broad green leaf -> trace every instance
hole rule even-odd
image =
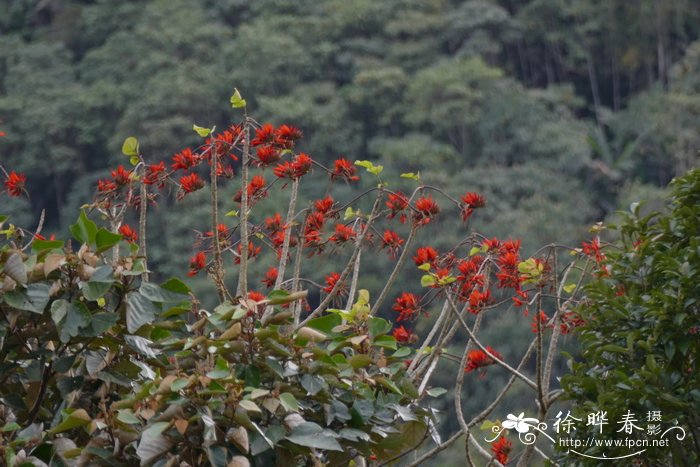
[[[297,445],[313,448],[334,451],[342,451],[342,448],[335,438],[336,434],[329,430],[325,430],[315,423],[311,422],[305,422],[295,427],[290,434],[285,439]]]
[[[78,221],[70,226],[70,231],[74,238],[82,244],[87,244],[91,246],[95,245],[96,236],[98,231],[96,224],[88,218],[84,211],[81,211]]]
[[[292,393],[285,392],[285,393],[280,394],[279,399],[282,405],[287,412],[299,412],[299,403]]]
[[[162,433],[170,426],[170,422],[157,422],[150,426],[142,432],[141,437],[136,452],[137,455],[141,461],[141,465],[146,465],[160,457],[172,447],[172,442],[166,437]]]
[[[199,126],[195,124],[193,126],[193,130],[201,137],[206,137],[210,135],[212,131],[211,129]]]
[[[421,278],[421,286],[424,287],[429,287],[435,285],[436,283],[435,277],[431,275],[423,275]]]
[[[143,325],[152,323],[155,318],[156,313],[156,309],[152,302],[138,292],[128,292],[126,299],[126,315],[127,329],[129,333],[134,334]]]
[[[168,291],[178,294],[188,295],[190,292],[190,288],[181,280],[177,278],[171,278],[161,285],[162,288]]]
[[[38,253],[44,251],[59,249],[63,248],[65,242],[61,240],[39,240],[37,239],[32,242],[32,250]]]
[[[6,275],[13,279],[16,282],[23,285],[27,283],[28,277],[25,265],[22,259],[21,252],[15,251],[7,258],[3,269]]]
[[[131,136],[126,138],[123,143],[122,148],[122,153],[127,156],[138,156],[139,150],[139,145],[138,141],[135,137]]]
[[[392,324],[386,320],[382,318],[376,317],[371,317],[369,320],[369,333],[372,338],[375,338],[379,336],[384,335],[390,332],[392,328]]]
[[[388,335],[382,335],[375,338],[373,344],[374,346],[396,350],[397,348],[397,343],[396,339],[392,336]]]
[[[571,294],[576,287],[576,285],[575,283],[571,283],[564,286],[563,289],[566,293]]]
[[[399,176],[402,178],[413,179],[411,180],[419,181],[420,179],[420,172],[414,173],[411,172],[407,173],[403,173]]]
[[[135,415],[131,409],[123,409],[118,411],[117,419],[121,422],[126,424],[139,425],[141,424],[141,420]]]
[[[123,236],[122,235],[113,233],[101,227],[96,233],[95,240],[96,252],[102,252],[107,250],[118,244],[122,240]]]
[[[328,384],[326,382],[321,376],[308,374],[304,374],[301,379],[301,384],[303,388],[307,391],[310,396],[314,396],[323,390],[328,388]]]
[[[426,271],[430,271],[431,267],[431,264],[429,263],[424,263],[419,266],[418,267],[419,270]]]
[[[367,366],[372,363],[372,359],[369,355],[365,354],[357,354],[348,358],[348,363],[355,369],[361,368]]]
[[[89,424],[92,420],[85,409],[78,409],[68,413],[64,413],[63,421],[53,428],[47,431],[53,435],[54,434],[63,432]]]
[[[9,306],[20,310],[24,310],[39,314],[43,313],[44,309],[50,300],[49,293],[49,286],[45,283],[34,283],[28,285],[25,290],[14,290],[6,293],[0,296]]]
[[[173,292],[151,282],[142,282],[139,290],[141,295],[153,302],[159,303],[172,302],[181,302],[189,299],[189,296],[181,293]]]
[[[242,97],[240,93],[237,88],[234,88],[234,91],[230,99],[231,106],[234,108],[242,108],[246,107],[246,102]]]
[[[448,392],[447,391],[446,389],[439,387],[435,387],[437,388],[432,388],[427,391],[427,394],[432,397],[438,397]]]
[[[79,336],[80,330],[90,325],[91,319],[90,313],[83,303],[78,302],[74,304],[70,302],[67,308],[65,318],[58,327],[59,327],[59,337],[62,343],[67,343],[71,337]]]
[[[333,334],[332,329],[342,323],[342,320],[340,316],[336,314],[329,314],[324,316],[310,320],[307,324],[307,327],[323,332],[326,334],[331,335]]]

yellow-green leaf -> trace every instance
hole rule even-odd
[[[122,153],[127,156],[138,156],[139,150],[139,144],[137,138],[133,137],[127,137],[124,141],[122,148]]]
[[[201,137],[206,137],[210,135],[211,133],[211,129],[198,126],[199,125],[194,124],[193,126],[193,130]]]
[[[234,108],[241,108],[246,107],[246,102],[242,97],[240,93],[237,88],[234,88],[234,92],[231,97],[230,100],[231,106]]]

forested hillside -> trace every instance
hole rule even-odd
[[[390,162],[402,170],[422,170],[424,180],[482,191],[492,204],[484,224],[495,236],[511,228],[520,210],[534,215],[514,228],[532,246],[556,240],[578,240],[584,227],[641,194],[649,199],[674,176],[697,164],[697,117],[700,110],[700,4],[691,0],[651,1],[428,1],[316,0],[138,1],[3,0],[0,18],[0,120],[7,136],[2,142],[3,160],[35,181],[29,204],[16,205],[16,215],[28,220],[46,207],[49,229],[59,230],[73,221],[75,209],[92,194],[85,191],[118,159],[120,144],[127,135],[138,136],[145,151],[164,160],[196,140],[190,125],[226,123],[226,97],[234,85],[240,88],[263,119],[295,123],[305,132],[304,150],[323,162],[344,154],[350,158]],[[161,272],[182,269],[193,219],[171,219],[162,205],[160,211],[163,245],[152,252]]]
[[[16,225],[34,226],[44,211],[44,235],[65,234],[80,210],[94,195],[98,183],[120,164],[129,165],[120,150],[126,137],[137,136],[144,158],[170,166],[174,154],[203,144],[192,124],[225,129],[234,119],[228,96],[238,87],[257,122],[296,125],[304,134],[297,148],[328,167],[341,157],[387,165],[393,173],[420,172],[421,183],[440,187],[456,198],[469,191],[484,195],[486,206],[469,226],[490,237],[522,239],[524,258],[548,243],[576,247],[590,238],[589,226],[642,199],[657,208],[668,181],[700,164],[700,2],[693,0],[198,0],[0,0],[0,133],[0,165],[28,176],[28,197],[4,197],[2,210]],[[196,233],[211,230],[208,195],[201,190],[179,201],[162,191],[149,210],[148,265],[156,281],[187,272]],[[467,237],[459,208],[445,205],[435,221],[439,235],[418,231],[415,247],[429,244],[443,253]],[[531,337],[530,328],[512,329],[511,317],[493,316],[487,335],[507,358]],[[483,394],[495,392],[508,376],[494,371],[487,380],[466,380],[464,411],[475,412],[484,405]],[[376,298],[392,270],[392,263],[365,260],[360,286]],[[262,225],[267,215],[286,210],[286,191],[280,189],[258,203],[252,221]],[[318,257],[306,259],[301,272],[321,284],[338,266]],[[252,289],[262,289],[264,273],[275,263],[272,247],[250,264]],[[202,275],[187,279],[205,307],[215,305],[215,286]],[[227,184],[219,197],[224,214],[239,209],[234,184]],[[324,195],[330,185],[302,184],[299,206]],[[419,289],[420,272],[412,271],[397,278],[404,290]],[[390,189],[411,191],[415,180],[391,181]],[[446,387],[453,383],[453,375],[438,369],[435,379]],[[438,431],[454,433],[458,422],[446,416]],[[505,406],[515,412],[532,400],[505,399]],[[426,310],[427,319],[416,325],[419,335],[440,311]],[[353,197],[351,190],[339,183],[337,199]],[[376,187],[376,179],[365,177],[356,189]],[[321,291],[311,288],[308,301],[317,305]],[[388,304],[378,313],[395,319]],[[449,400],[437,409],[453,410]],[[460,459],[453,450],[444,459]]]

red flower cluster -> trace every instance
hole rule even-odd
[[[568,311],[570,312],[563,313],[561,317],[560,329],[562,334],[567,334],[573,331],[577,327],[581,326],[585,324],[585,322],[578,313],[572,311]]]
[[[401,246],[404,242],[396,232],[386,229],[382,237],[382,244],[381,248],[387,248],[389,255],[392,259],[395,259]]]
[[[148,185],[157,185],[159,189],[165,187],[165,181],[167,177],[165,162],[162,161],[158,164],[154,164],[148,165],[146,169],[146,173],[144,179],[144,183]]]
[[[334,199],[330,196],[326,196],[325,198],[315,201],[314,205],[315,211],[324,214],[324,215],[329,214],[332,209],[334,204]]]
[[[171,167],[173,171],[181,170],[186,171],[196,166],[200,163],[201,159],[198,155],[194,154],[190,148],[186,148],[172,157],[172,161]]]
[[[293,126],[283,125],[276,129],[272,125],[268,123],[257,129],[255,137],[250,143],[256,148],[257,159],[256,164],[262,167],[266,167],[279,161],[282,155],[282,151],[293,149],[295,141],[301,138],[302,132]]]
[[[331,180],[339,180],[343,179],[347,181],[358,181],[360,178],[356,174],[356,167],[350,162],[344,158],[342,158],[335,161],[333,170],[331,174]]]
[[[402,295],[397,298],[392,309],[400,313],[397,319],[398,322],[411,319],[420,312],[420,301],[418,297],[411,293],[404,292]]]
[[[204,187],[204,182],[199,175],[195,173],[190,173],[192,174],[182,176],[180,179],[180,184],[183,194],[191,193],[200,189]]]
[[[266,273],[264,278],[261,282],[268,288],[269,288],[273,287],[278,277],[278,272],[277,268],[273,267],[270,267]]]
[[[335,286],[335,284],[340,280],[341,274],[334,272],[329,275],[325,277],[325,287],[322,289],[325,293],[330,294]],[[347,292],[345,284],[340,284],[337,291],[337,296],[343,296],[347,294]]]
[[[508,462],[509,455],[512,449],[512,443],[506,438],[503,436],[496,441],[491,444],[491,451],[497,461],[504,465]]]
[[[250,291],[249,291],[247,295],[247,299],[257,302],[258,302],[262,301],[266,299],[266,296],[263,294],[252,290]]]
[[[582,242],[582,250],[585,255],[594,257],[595,261],[599,264],[606,259],[605,255],[602,251],[600,241],[598,237],[595,237],[590,243]]]
[[[247,192],[249,203],[251,203],[255,201],[263,198],[267,196],[266,185],[266,181],[261,175],[257,175],[252,178],[248,184],[247,188]],[[236,194],[233,199],[235,202],[242,203],[242,190],[239,190]]]
[[[292,162],[286,162],[279,164],[273,169],[273,173],[279,178],[283,178],[295,180],[310,172],[313,161],[306,153],[299,153]]]
[[[128,225],[124,224],[119,228],[119,232],[124,238],[127,242],[132,243],[136,243],[138,239],[138,236],[136,232]]]
[[[408,330],[403,327],[405,326],[401,326],[399,327],[394,329],[392,333],[393,337],[395,338],[397,342],[402,343],[408,343],[411,339],[411,334]]]
[[[440,206],[429,196],[427,197],[422,197],[417,200],[415,206],[416,210],[414,213],[413,218],[415,225],[426,225],[431,222],[432,218],[440,212]]]
[[[335,233],[328,240],[338,245],[342,245],[348,241],[355,238],[357,234],[352,228],[343,224],[336,224]]]
[[[469,312],[476,314],[484,308],[487,304],[490,298],[490,290],[479,291],[478,289],[473,289],[469,296]]]
[[[247,258],[250,259],[254,258],[259,255],[262,250],[262,247],[255,247],[252,241],[248,243],[247,252]],[[234,264],[240,264],[242,253],[242,243],[238,243],[236,250],[236,255],[234,259]]]
[[[518,266],[520,262],[519,252],[521,244],[520,240],[515,241],[511,240],[506,241],[501,244],[495,237],[491,242],[493,246],[489,246],[489,251],[496,251],[498,255],[496,262],[499,268],[499,272],[495,274],[499,281],[498,288],[512,288],[517,295],[513,300],[517,306],[521,306],[528,297],[527,292],[522,290],[522,285],[523,279],[518,270]]]
[[[537,333],[538,321],[543,329],[546,327],[552,327],[547,325],[548,320],[549,322],[549,318],[542,309],[540,311],[533,316],[531,325],[531,329],[532,333]]]
[[[390,193],[386,202],[386,206],[388,207],[390,211],[387,217],[390,219],[394,218],[398,214],[400,215],[399,219],[402,224],[406,222],[406,215],[404,211],[408,206],[409,202],[408,198],[404,194],[400,192]]]
[[[484,275],[479,273],[484,260],[483,256],[472,256],[470,259],[460,261],[457,265],[460,274],[457,278],[457,280],[460,285],[460,292],[459,299],[463,301],[468,299],[473,291],[478,287],[483,287],[484,283]]]
[[[496,363],[496,361],[481,349],[469,351],[467,363],[465,367],[465,372],[470,372]],[[487,346],[487,349],[490,354],[501,360],[503,359],[502,355],[489,346]],[[484,370],[482,374],[486,374]]]
[[[188,276],[193,276],[205,268],[207,259],[204,252],[199,252],[190,258],[189,265],[189,269]]]
[[[25,190],[26,181],[27,179],[24,174],[11,171],[7,176],[4,184],[6,188],[9,195],[13,197],[20,197]]]
[[[438,256],[438,252],[432,247],[428,246],[429,247],[424,247],[418,248],[416,254],[413,258],[416,266],[419,266],[426,263],[430,264],[435,267]]]
[[[463,221],[467,221],[469,217],[473,214],[474,209],[483,208],[486,204],[485,198],[477,193],[473,192],[469,192],[462,196],[461,201],[465,205],[461,207],[461,214]]]

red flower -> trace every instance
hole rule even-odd
[[[8,194],[13,197],[17,197],[21,196],[25,189],[24,189],[27,179],[25,175],[21,173],[17,173],[13,171],[7,175],[6,182],[5,180],[4,184],[7,189]]]
[[[117,186],[123,186],[128,184],[130,180],[131,171],[127,171],[122,165],[119,165],[117,169],[111,172],[112,177]]]
[[[498,250],[500,247],[500,241],[496,238],[495,237],[492,239],[487,239],[482,242],[482,246],[486,247],[486,250],[489,251]]]
[[[204,252],[198,252],[195,256],[191,257],[189,264],[189,269],[188,276],[194,276],[205,267],[206,263],[206,256]]]
[[[312,160],[307,154],[303,153],[299,153],[295,158],[292,164],[294,172],[294,178],[299,178],[307,173],[311,170],[312,166]]]
[[[128,225],[124,224],[119,228],[119,232],[124,238],[127,242],[132,243],[136,243],[138,238],[136,231],[135,231]]]
[[[276,232],[282,230],[283,226],[281,217],[280,213],[276,213],[271,217],[267,217],[265,220],[265,228],[272,232]]]
[[[334,169],[331,175],[332,180],[344,179],[348,181],[358,181],[360,177],[356,175],[356,167],[350,162],[344,158],[342,158],[335,161],[334,165]]]
[[[329,275],[325,277],[325,282],[326,286],[322,289],[325,293],[330,294],[341,276],[338,272],[334,272]],[[340,284],[337,291],[337,295],[343,295],[347,292],[344,284]]]
[[[397,342],[404,343],[409,342],[411,337],[411,333],[402,326],[399,327],[394,329],[392,333],[393,337],[395,338]]]
[[[336,224],[335,233],[328,239],[332,242],[338,244],[342,244],[356,237],[356,232],[352,228],[347,226],[343,224]]]
[[[484,291],[479,291],[477,288],[471,291],[469,298],[469,311],[472,313],[477,314],[488,302],[490,298],[490,292],[488,289]]]
[[[5,137],[6,135],[6,133],[2,131],[0,131],[0,137]]]
[[[596,263],[601,263],[606,258],[604,254],[601,249],[600,239],[596,236],[590,243],[582,242],[582,249],[584,254],[588,256],[594,256]]]
[[[420,311],[419,299],[415,294],[405,292],[395,300],[394,306],[391,308],[395,311],[399,312],[397,319],[398,322],[405,320],[410,319]]]
[[[252,178],[248,184],[247,188],[247,192],[249,201],[264,198],[267,194],[266,189],[266,183],[264,177],[257,175]],[[242,192],[240,189],[236,194],[233,199],[236,202],[242,202]]]
[[[485,206],[486,202],[484,197],[474,192],[469,192],[464,195],[461,199],[462,203],[466,206],[462,208],[462,218],[465,222],[473,213],[473,209],[481,208]]]
[[[204,186],[204,181],[195,173],[191,173],[193,174],[182,176],[180,179],[180,184],[182,189],[184,193],[190,193],[196,191],[200,189]]]
[[[267,123],[260,128],[256,130],[256,134],[254,138],[251,143],[253,146],[257,146],[265,144],[270,144],[275,142],[275,129],[271,124]]]
[[[265,277],[261,282],[266,285],[266,287],[270,288],[273,287],[278,277],[278,272],[277,268],[273,267],[270,267],[267,272],[266,271]]]
[[[258,302],[262,301],[266,299],[266,296],[263,294],[252,290],[248,292],[247,297],[248,299],[253,301]]]
[[[406,215],[402,212],[408,207],[409,200],[404,194],[400,192],[390,193],[386,202],[386,206],[391,210],[387,217],[391,219],[395,217],[398,214],[400,214],[400,221],[403,225],[406,219]]]
[[[382,248],[387,248],[392,259],[396,258],[398,251],[401,247],[404,242],[396,232],[386,229],[382,237]]]
[[[549,319],[549,317],[543,312],[545,311],[540,310],[540,312],[535,314],[532,319],[531,328],[532,333],[537,333],[538,323],[538,322],[541,323],[543,329],[545,325]]]
[[[487,354],[487,353],[480,349],[469,351],[467,363],[465,367],[465,372],[470,372],[496,363],[496,361]],[[502,355],[494,350],[490,346],[486,346],[489,353],[501,360],[503,359]],[[485,374],[485,370],[483,374],[481,375]]]
[[[501,463],[505,465],[508,461],[509,454],[512,449],[512,443],[506,438],[503,436],[496,441],[491,444],[491,450],[496,460]]]
[[[159,164],[152,164],[147,167],[146,174],[144,178],[144,183],[148,185],[158,184],[160,187],[164,186],[166,176],[165,169],[165,164],[162,160]]]
[[[280,160],[281,156],[280,150],[271,145],[265,145],[263,146],[259,146],[256,151],[258,160],[256,164],[261,167],[266,167]]]
[[[220,240],[226,237],[228,233],[228,227],[224,224],[221,223],[217,225],[217,235]],[[205,234],[206,237],[213,237],[213,232],[208,230]]]
[[[312,213],[307,216],[306,223],[306,230],[321,230],[325,223],[325,219],[324,213],[316,211]]]
[[[292,163],[287,161],[277,165],[273,170],[274,175],[280,178],[284,178],[293,179],[295,172],[294,167]]]
[[[247,258],[254,258],[262,251],[262,247],[255,247],[252,241],[248,243],[247,252]],[[240,264],[242,253],[242,245],[243,244],[239,243],[236,250],[237,254],[234,259],[234,264]]]
[[[117,185],[112,181],[111,180],[101,179],[102,180],[98,180],[98,191],[103,193],[105,192],[109,192],[113,191],[117,189]]]
[[[567,334],[571,332],[575,328],[581,326],[585,324],[585,322],[577,312],[570,311],[565,313],[561,316],[561,320],[560,329],[563,334]]]
[[[195,166],[199,163],[199,157],[193,153],[190,148],[186,148],[179,153],[175,154],[172,158],[173,162],[171,166],[173,170],[179,170],[177,169],[188,170]]]
[[[415,212],[413,217],[414,221],[417,225],[425,225],[431,222],[433,216],[437,215],[440,211],[439,207],[432,198],[431,196],[419,198],[416,202],[416,208],[417,212]]]
[[[325,198],[315,201],[314,206],[316,211],[320,213],[326,214],[333,208],[334,202],[333,198],[330,196],[326,196]]]
[[[281,147],[285,149],[290,149],[294,146],[294,142],[302,137],[302,132],[297,128],[293,126],[287,125],[280,125],[275,132],[275,142]]]
[[[436,261],[438,257],[438,253],[433,247],[427,246],[429,247],[424,247],[418,248],[416,254],[413,258],[417,267],[423,264],[428,263],[434,266]]]

